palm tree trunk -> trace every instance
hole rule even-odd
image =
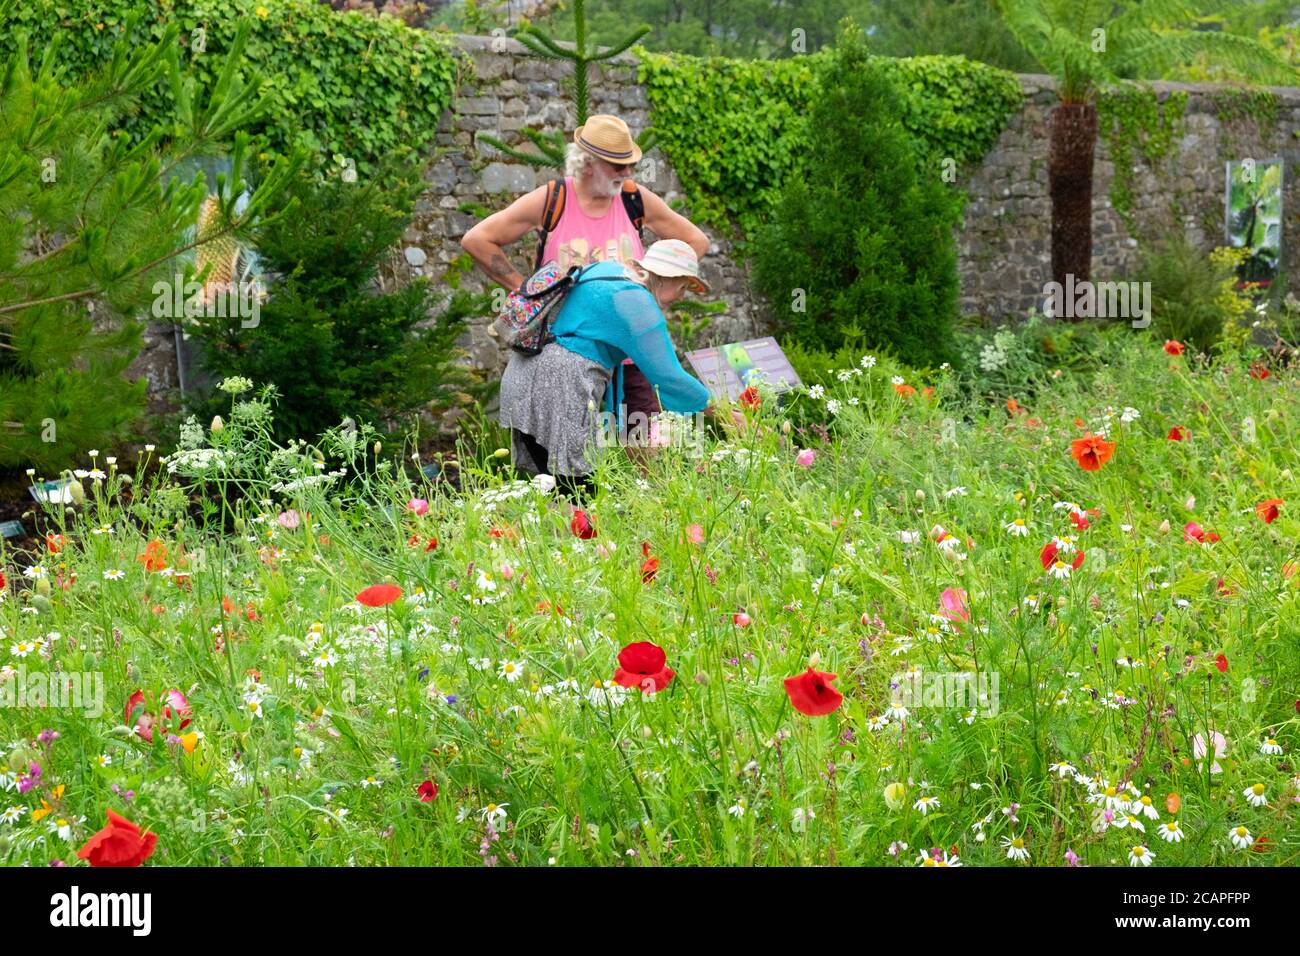
[[[1051,200],[1051,251],[1053,280],[1066,286],[1067,276],[1072,274],[1076,282],[1089,281],[1092,252],[1092,195],[1094,154],[1098,128],[1096,108],[1093,103],[1062,103],[1056,105],[1051,114],[1049,161],[1049,189]]]

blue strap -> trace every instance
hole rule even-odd
[[[607,387],[605,399],[606,411],[615,414],[617,422],[617,430],[620,437],[624,432],[626,427],[624,406],[625,402],[623,386],[623,365],[620,361],[616,366],[613,374]]]

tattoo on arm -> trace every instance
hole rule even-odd
[[[519,283],[512,278],[519,274],[504,253],[499,250],[491,255],[484,268],[488,275],[504,287],[512,291]]]

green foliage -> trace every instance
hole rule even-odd
[[[820,73],[831,55],[826,51],[779,61],[745,61],[714,57],[702,58],[637,50],[640,58],[639,80],[646,88],[655,116],[658,141],[685,187],[692,218],[749,239],[774,210],[787,180],[797,179],[809,155],[826,143],[825,134],[809,135],[806,118],[821,98]],[[903,128],[913,137],[916,160],[951,158],[960,164],[976,162],[989,150],[1023,98],[1015,75],[958,57],[920,57],[908,60],[869,58],[875,69],[894,78]]]
[[[1025,322],[994,328],[972,328],[959,331],[957,339],[962,356],[962,387],[975,395],[1002,400],[1013,399],[1024,403],[1066,373],[1087,375],[1105,366],[1122,338],[1132,332],[1125,324],[1113,323],[1052,321],[1034,312]]]
[[[405,417],[421,409],[435,409],[455,403],[457,391],[468,383],[468,372],[456,364],[455,342],[467,316],[487,308],[483,298],[458,291],[432,324],[427,323],[435,311],[435,291],[423,276],[394,291],[376,293],[373,288],[381,262],[406,228],[422,183],[415,167],[386,163],[372,176],[351,184],[339,176],[323,179],[300,175],[290,192],[300,211],[258,234],[257,248],[267,267],[277,278],[253,328],[243,319],[197,316],[195,330],[203,346],[203,363],[216,380],[235,375],[276,386],[281,396],[277,409],[277,436],[316,436],[348,417],[385,429],[399,427]],[[220,394],[197,408],[207,414],[226,401]]]
[[[873,27],[870,39],[871,48],[882,55],[904,57],[928,54],[958,55],[1016,72],[1034,72],[1037,66],[1015,39],[988,0],[873,0],[871,13],[865,21]]]
[[[0,55],[12,52],[14,31],[25,28],[39,43],[57,35],[63,42],[58,64],[75,78],[103,66],[120,38],[134,45],[160,40],[171,26],[179,31],[180,64],[185,76],[195,79],[199,94],[211,88],[240,28],[249,29],[244,68],[260,72],[272,109],[248,127],[259,149],[286,156],[297,141],[322,155],[343,154],[365,172],[382,157],[419,150],[433,141],[441,114],[451,100],[456,69],[448,41],[438,34],[409,28],[395,18],[335,12],[313,0],[87,0],[75,4],[54,0],[25,0],[0,17]],[[164,87],[144,91],[135,114],[121,117],[121,127],[137,142],[169,109]],[[142,17],[134,28],[127,20],[132,12]]]
[[[1163,162],[1182,136],[1188,95],[1183,91],[1172,91],[1162,102],[1157,92],[1148,86],[1126,83],[1111,87],[1097,97],[1098,133],[1106,142],[1114,168],[1110,196],[1113,207],[1125,222],[1130,234],[1135,235],[1140,231],[1132,216],[1134,197],[1134,166],[1139,155],[1150,169],[1157,171],[1163,169]]]
[[[917,366],[951,360],[950,326],[955,316],[958,281],[952,229],[960,219],[961,196],[946,187],[937,173],[918,170],[913,140],[900,122],[898,88],[878,60],[872,61],[859,39],[846,34],[825,72],[809,121],[822,147],[809,153],[801,174],[788,180],[771,218],[754,239],[753,274],[755,285],[771,301],[779,331],[789,340],[831,351],[843,346],[890,347],[901,361]]]
[[[652,51],[771,60],[818,50],[834,42],[839,19],[849,15],[864,23],[871,22],[876,0],[828,0],[774,3],[769,0],[713,0],[690,3],[679,0],[586,0],[588,33],[600,45],[613,46],[626,35],[629,23],[647,23],[651,30],[644,42]],[[575,40],[575,26],[566,15],[569,3],[551,4],[552,13],[535,16],[535,23],[546,26],[557,39]]]
[[[1235,34],[1195,28],[1197,16],[1213,13],[1224,6],[1223,0],[1140,0],[1120,6],[1088,0],[995,0],[1010,31],[1039,65],[1054,77],[1061,99],[1066,102],[1092,102],[1100,90],[1125,78],[1151,78],[1164,76],[1182,65],[1198,60],[1222,65],[1245,77],[1294,83],[1296,74],[1271,48],[1256,40]]]
[[[1248,253],[1244,250],[1220,249],[1207,255],[1180,234],[1148,247],[1143,257],[1139,278],[1151,282],[1152,312],[1152,327],[1160,337],[1180,341],[1201,351],[1211,351],[1231,330],[1237,334],[1228,337],[1231,346],[1242,346],[1241,331],[1234,328],[1250,313],[1249,298],[1237,291],[1237,268]]]
[[[156,44],[136,45],[121,42],[108,51],[103,69],[68,86],[58,71],[59,48],[49,44],[35,71],[28,59],[26,36],[17,35],[0,82],[0,284],[0,468],[34,467],[42,471],[67,466],[88,449],[120,437],[142,409],[145,381],[129,381],[123,374],[139,350],[142,314],[155,302],[154,283],[190,279],[193,269],[182,257],[190,250],[247,234],[282,188],[297,159],[275,164],[237,212],[249,139],[238,128],[266,111],[266,100],[237,71],[244,34],[237,35],[228,54],[212,60],[217,80],[201,93],[182,80],[176,66],[176,27],[171,27]],[[173,178],[173,171],[187,160],[222,150],[232,140],[231,170],[202,237],[189,235],[208,190],[202,178],[189,183]],[[160,82],[168,92],[168,113],[158,118],[175,131],[160,152],[158,128],[135,143],[112,132]]]

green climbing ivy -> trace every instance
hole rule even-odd
[[[135,38],[141,44],[159,39],[169,24],[180,25],[181,67],[203,92],[210,87],[241,22],[252,27],[244,55],[244,70],[258,73],[273,102],[264,120],[249,127],[261,150],[283,154],[297,141],[325,156],[336,154],[352,159],[359,170],[369,170],[381,159],[409,149],[417,151],[434,141],[440,117],[452,98],[458,63],[448,37],[408,27],[396,18],[337,12],[313,0],[23,0],[0,13],[0,58],[12,52],[18,30],[28,33],[35,60],[55,37],[60,44],[56,61],[71,77],[85,75],[106,64],[132,13],[142,14]],[[124,133],[137,141],[172,114],[165,82],[142,99],[142,111],[123,122]]]
[[[785,180],[802,168],[804,155],[816,145],[816,134],[805,126],[829,50],[780,60],[743,60],[656,53],[638,47],[639,79],[647,91],[659,144],[684,186],[693,219],[743,238],[751,235],[773,209]],[[992,147],[1010,117],[1020,108],[1024,95],[1015,74],[959,57],[926,56],[904,59],[873,57],[872,62],[890,73],[904,94],[903,125],[915,140],[917,163],[952,160],[955,168],[978,162]]]
[[[1107,90],[1098,97],[1097,106],[1099,134],[1106,142],[1114,168],[1110,194],[1112,204],[1131,234],[1137,234],[1132,216],[1134,202],[1134,165],[1140,157],[1149,168],[1158,169],[1182,136],[1188,98],[1186,91],[1173,91],[1162,101],[1155,90],[1145,85],[1126,83]]]

